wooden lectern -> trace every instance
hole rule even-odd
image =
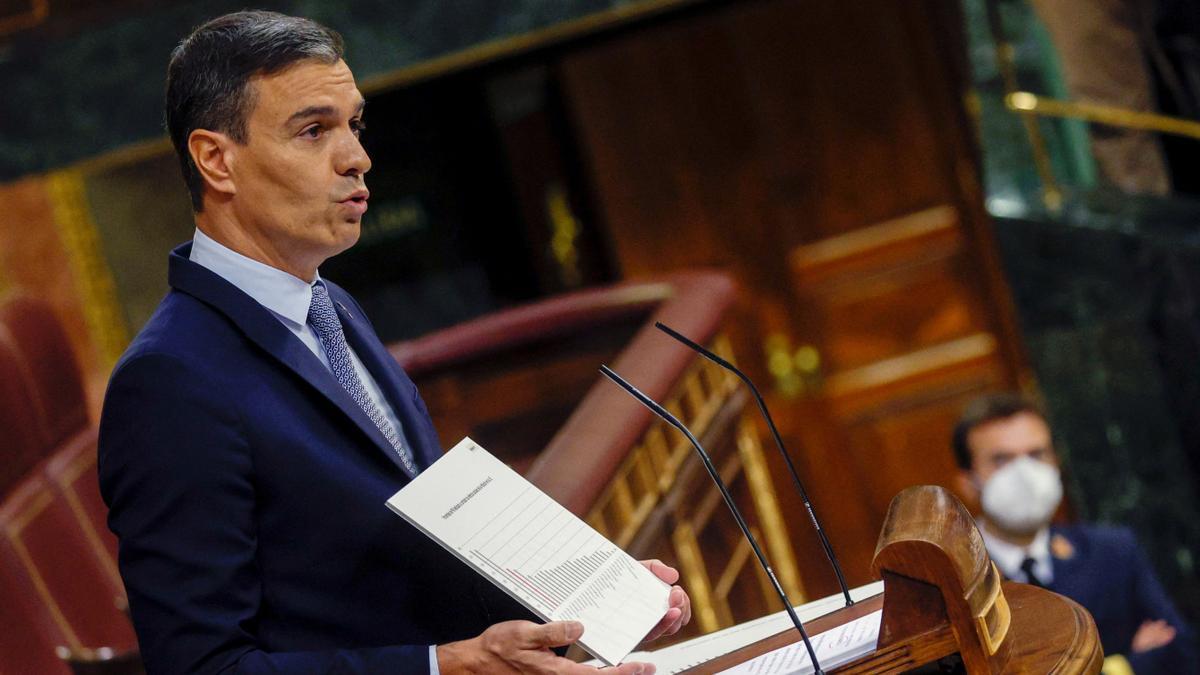
[[[960,502],[945,489],[934,486],[916,486],[903,491],[893,499],[876,547],[872,569],[885,582],[883,593],[804,624],[812,636],[883,608],[879,637],[875,651],[827,672],[844,674],[905,672],[957,654],[968,673],[1099,674],[1103,657],[1095,625],[1089,613],[1073,601],[1049,591],[1024,584],[1004,581],[989,557],[974,522]],[[686,672],[715,673],[799,640],[798,632],[791,629],[747,646]]]

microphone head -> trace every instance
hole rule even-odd
[[[678,428],[683,428],[682,423],[669,412],[655,401],[635,387],[606,365],[601,365],[600,371],[628,393],[657,415]]]

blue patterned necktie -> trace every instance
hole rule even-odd
[[[397,432],[368,394],[354,367],[340,320],[334,308],[324,283],[318,282],[312,286],[312,299],[309,310],[308,321],[316,331],[319,339],[324,348],[333,374],[355,402],[367,415],[378,428],[396,452],[405,468],[414,477],[418,472],[409,454],[400,442]]]

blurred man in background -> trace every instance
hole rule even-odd
[[[994,562],[1007,578],[1047,588],[1081,603],[1094,617],[1105,653],[1125,657],[1118,665],[1106,661],[1106,672],[1118,672],[1123,665],[1139,675],[1197,672],[1198,660],[1191,633],[1162,587],[1132,532],[1125,528],[1087,524],[1051,525],[1064,493],[1048,420],[1036,404],[1018,395],[1003,393],[981,397],[967,406],[954,431],[953,448],[961,471],[959,487],[964,496],[981,504],[980,531]]]

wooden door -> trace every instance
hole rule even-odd
[[[692,10],[568,51],[557,71],[618,268],[629,279],[679,268],[714,265],[734,273],[741,293],[729,328],[735,352],[755,380],[771,391],[769,403],[804,473],[851,581],[864,583],[886,505],[899,488],[912,483],[953,483],[949,430],[963,399],[988,388],[1015,386],[1024,367],[1015,324],[981,203],[979,174],[968,117],[962,107],[961,24],[954,1],[751,0],[697,5]],[[834,589],[816,541],[782,470],[782,461],[771,459],[810,596]]]

